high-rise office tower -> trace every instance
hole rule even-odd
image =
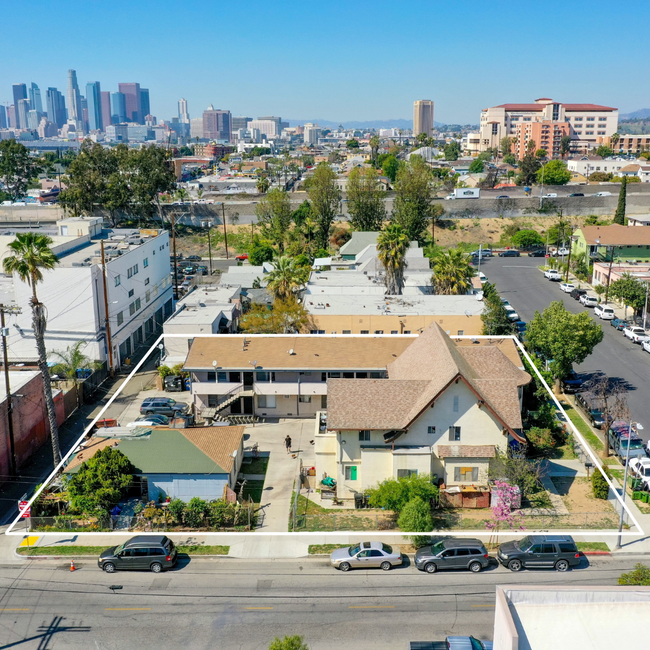
[[[151,113],[150,106],[150,100],[149,89],[142,88],[140,91],[141,107],[141,115],[142,123],[144,123],[144,118]]]
[[[413,132],[414,136],[424,133],[429,137],[431,137],[433,133],[434,121],[434,102],[430,100],[418,100],[414,102]]]
[[[112,123],[111,115],[110,96],[110,91],[101,91],[101,109],[103,129],[105,131],[106,127]]]
[[[22,83],[23,84],[16,84],[12,85],[14,105],[16,113],[16,122],[12,126],[15,128],[26,128],[26,123],[25,125],[21,124],[20,119],[18,112],[19,101],[27,99],[27,93],[26,84]]]
[[[143,121],[141,98],[141,91],[139,83],[118,83],[119,92],[124,95],[125,101],[126,119],[132,122],[141,124]]]
[[[29,128],[28,123],[27,115],[31,108],[30,103],[28,99],[20,99],[18,102],[18,107],[16,113],[17,117],[17,121],[19,128],[24,129]]]
[[[48,87],[46,94],[47,112],[48,120],[59,128],[62,128],[67,119],[66,115],[65,102],[62,94],[54,87]]]
[[[68,72],[67,104],[68,112],[68,119],[80,124],[83,119],[80,93],[77,80],[76,71],[71,68]]]
[[[119,124],[126,121],[126,108],[125,95],[121,92],[110,92],[111,114],[111,120],[112,124]]]
[[[40,122],[41,113],[33,109],[30,109],[27,114],[27,127],[32,130],[37,130]]]
[[[6,110],[4,106],[0,105],[0,128],[4,129],[8,127]]]
[[[7,122],[9,128],[17,128],[16,117],[16,108],[14,104],[11,104],[7,109]]]
[[[189,123],[190,119],[187,102],[184,98],[181,98],[178,103],[178,115],[180,123]]]
[[[243,116],[233,116],[232,119],[232,130],[235,131],[242,129],[245,130],[248,128],[248,124],[252,121],[252,118]]]
[[[203,114],[203,137],[205,138],[223,141],[230,142],[232,138],[232,124],[230,111],[226,111],[214,108],[211,104],[209,106]]]
[[[29,89],[29,98],[32,109],[38,111],[39,113],[43,113],[43,108],[41,96],[41,92],[37,84],[32,82]]]
[[[97,82],[88,82],[86,86],[86,99],[87,105],[89,130],[96,130],[103,131],[103,125],[101,105],[101,91],[100,82],[96,81]]]

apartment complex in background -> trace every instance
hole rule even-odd
[[[430,137],[433,133],[434,121],[434,102],[431,100],[418,100],[414,102],[413,127],[413,134],[416,136],[423,133]]]
[[[526,143],[531,140],[535,141],[536,149],[543,148],[547,150],[549,157],[559,157],[561,138],[568,134],[572,140],[571,147],[573,151],[585,151],[608,141],[618,128],[618,109],[594,104],[563,104],[548,98],[541,98],[530,104],[505,104],[485,109],[481,112],[480,123],[480,151],[499,147],[501,139],[506,136],[518,138],[514,152],[520,159],[525,152]]]

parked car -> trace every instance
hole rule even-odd
[[[611,326],[620,331],[622,331],[631,324],[630,323],[630,322],[624,319],[616,318],[609,322]]]
[[[520,257],[520,255],[519,251],[511,249],[507,249],[509,250],[502,251],[498,254],[500,258],[501,257]]]
[[[246,253],[238,255],[235,258],[236,260],[241,261],[248,260],[248,254]]]
[[[482,249],[480,250],[476,250],[471,252],[471,256],[474,257],[486,258],[493,257],[493,253],[491,249]]]
[[[127,424],[126,427],[130,428],[152,426],[168,426],[170,421],[170,420],[167,416],[159,414],[151,414],[153,415],[143,416],[138,418],[134,421]]]
[[[639,458],[634,458],[629,461],[629,469],[633,476],[642,480],[646,490],[650,489],[650,458],[644,457],[637,457]]]
[[[512,306],[510,305],[505,305],[505,311],[506,309],[508,319],[513,322],[519,321],[519,316]]]
[[[455,569],[468,569],[476,574],[489,565],[489,556],[482,541],[477,539],[448,537],[432,545],[419,548],[415,555],[415,565],[418,570],[434,573],[440,570]]]
[[[562,379],[561,384],[562,388],[565,393],[576,393],[581,389],[583,382],[573,369]]]
[[[572,537],[563,535],[529,535],[520,540],[505,542],[498,547],[497,560],[504,566],[513,571],[519,571],[523,568],[552,568],[563,572],[569,570],[573,566],[580,565],[580,554]]]
[[[647,340],[642,341],[642,345],[643,349],[647,352],[650,352],[650,339],[645,339]]]
[[[198,262],[202,261],[202,257],[198,255],[191,255],[186,258],[189,261],[194,261]]]
[[[624,335],[635,343],[640,343],[650,338],[648,332],[641,327],[632,325],[628,325],[623,331]]]
[[[570,293],[570,296],[576,300],[579,300],[581,296],[586,294],[588,292],[584,289],[575,288],[577,289],[573,289]]]
[[[362,542],[362,543],[333,551],[330,557],[331,565],[343,571],[347,571],[353,568],[371,568],[378,567],[384,570],[389,570],[394,566],[402,565],[403,559],[399,546],[392,547],[381,542]]]
[[[198,266],[197,267],[197,274],[206,275],[208,272],[208,267],[204,265],[200,265]]]
[[[471,636],[447,636],[445,641],[417,642],[410,642],[409,646],[409,650],[493,650],[494,645],[492,641],[483,640],[479,640]]]
[[[545,257],[546,255],[546,250],[544,249],[536,249],[528,252],[528,256],[531,257]]]
[[[140,413],[145,415],[160,414],[172,417],[181,414],[186,414],[189,409],[188,404],[184,403],[180,403],[170,398],[160,397],[153,397],[144,399],[140,408]]]
[[[570,196],[568,197],[583,197],[586,195],[583,193],[572,193],[568,195]]]
[[[594,309],[594,314],[603,320],[613,320],[615,317],[615,313],[613,308],[602,305],[597,305]]]
[[[604,414],[600,408],[601,400],[589,391],[576,393],[576,402],[587,416],[594,427],[600,429],[605,426]]]
[[[552,281],[560,281],[562,280],[562,276],[558,270],[554,269],[549,269],[545,271],[544,272],[544,277]]]
[[[571,293],[575,287],[576,286],[572,284],[567,282],[562,282],[559,286],[562,291],[566,293]]]
[[[172,541],[166,536],[143,536],[134,537],[119,545],[111,547],[102,552],[98,560],[98,567],[108,573],[124,570],[149,570],[158,573],[175,565],[177,558],[177,551]]]
[[[163,380],[163,387],[165,391],[170,392],[182,392],[184,389],[184,385],[183,378],[179,375],[167,375]]]
[[[554,257],[563,256],[568,256],[569,254],[569,249],[565,247],[560,247],[552,252],[552,256]]]
[[[499,195],[495,197],[497,200],[502,199],[508,199],[510,198],[509,195]]]
[[[615,421],[609,426],[608,435],[611,450],[616,454],[623,463],[627,457],[631,458],[646,457],[646,453],[643,440],[636,435],[636,431],[633,427],[630,434],[630,428],[629,423],[621,421]]]
[[[596,296],[592,296],[585,294],[580,297],[580,303],[587,307],[594,308],[598,305],[598,299]]]

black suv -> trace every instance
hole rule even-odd
[[[177,559],[177,551],[172,541],[167,536],[135,536],[117,547],[112,547],[101,553],[98,562],[98,567],[108,573],[112,573],[117,570],[149,570],[155,573],[173,567]]]
[[[500,545],[498,549],[497,558],[502,565],[513,571],[519,571],[523,568],[553,568],[562,572],[567,571],[570,567],[580,565],[580,554],[572,537],[560,535],[554,536],[530,535],[518,541],[511,541]]]
[[[572,369],[561,381],[561,386],[564,393],[569,394],[575,393],[581,390],[583,382],[576,372]]]
[[[500,257],[520,257],[520,255],[519,251],[511,249],[500,252],[498,255]]]
[[[579,300],[581,296],[586,294],[588,292],[584,289],[574,288],[570,293],[569,295],[575,300]]]
[[[159,414],[165,415],[171,417],[187,413],[189,408],[187,404],[178,402],[170,398],[160,397],[153,397],[151,398],[146,398],[142,403],[140,409],[140,413],[144,415]]]
[[[468,569],[473,572],[479,572],[489,565],[489,556],[482,541],[475,539],[453,538],[445,538],[430,546],[422,547],[415,553],[415,565],[417,569],[432,573],[447,569]]]
[[[589,418],[591,423],[595,428],[602,429],[605,424],[604,415],[600,407],[601,400],[595,395],[587,391],[581,392],[576,395],[576,402],[587,415]]]

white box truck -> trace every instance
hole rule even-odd
[[[465,199],[476,199],[480,198],[480,188],[456,188],[453,193],[446,197],[446,200]]]

